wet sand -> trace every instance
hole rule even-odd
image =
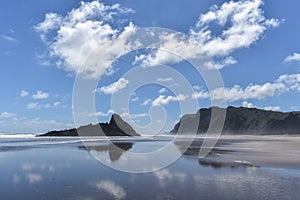
[[[228,165],[235,166],[240,165],[247,166],[266,167],[270,167],[289,168],[300,169],[300,136],[244,136],[222,136],[219,140],[217,144],[210,153],[209,155],[199,161],[200,163],[207,164],[211,164]]]
[[[175,142],[171,136],[161,137],[154,138],[120,138],[113,141],[113,146],[107,139],[99,138],[85,138],[85,147],[79,138],[10,138],[0,139],[0,199],[50,199],[64,200],[73,199],[114,199],[118,200],[127,199],[196,199],[236,200],[245,199],[279,199],[299,199],[300,191],[299,145],[300,137],[292,137],[262,136],[258,137],[246,136],[223,136],[208,156],[203,159],[199,159],[199,150],[203,141],[203,137],[198,137],[187,150],[182,151],[182,144],[192,138],[182,138]],[[104,158],[115,166],[136,165],[135,161],[129,159],[128,152],[148,152],[162,147],[169,143],[174,145],[165,157],[182,153],[181,157],[173,163],[160,170],[149,173],[137,174],[127,173],[108,167],[94,158]],[[156,158],[137,163],[139,167],[155,166]]]

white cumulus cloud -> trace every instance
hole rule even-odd
[[[281,107],[279,106],[267,106],[263,109],[265,110],[278,111],[280,111]]]
[[[23,97],[28,96],[30,94],[25,90],[23,90],[20,92],[20,96]]]
[[[35,102],[33,103],[31,103],[27,104],[27,109],[39,109],[40,107],[39,103]]]
[[[146,117],[150,116],[146,113],[139,113],[135,114],[126,112],[124,113],[122,113],[121,116],[123,118],[126,120],[127,119],[133,119]]]
[[[266,29],[272,27],[276,27],[280,24],[279,20],[273,18],[269,19],[266,19],[262,10],[261,7],[263,4],[263,0],[245,0],[243,1],[232,1],[226,2],[219,7],[216,5],[212,7],[210,11],[204,14],[201,14],[195,30],[192,30],[193,35],[197,38],[201,37],[200,38],[204,43],[203,49],[210,55],[213,56],[222,56],[227,55],[233,51],[240,48],[248,47],[252,44],[259,39]],[[213,31],[208,28],[211,22],[215,22],[221,27],[226,27],[226,24],[230,23],[230,26],[224,29],[219,36],[213,36],[212,33]]]
[[[153,101],[152,102],[152,106],[166,105],[173,101],[173,102],[180,101],[184,101],[189,97],[188,95],[180,94],[176,96],[167,96],[161,95],[158,97]]]
[[[284,74],[282,75],[276,80],[277,82],[285,84],[289,91],[290,90],[295,90],[299,92],[300,92],[300,75],[299,73],[297,74]]]
[[[30,102],[32,103],[28,103],[26,107],[28,108],[26,109],[40,109],[45,108],[47,109],[54,108],[58,107],[61,103],[59,102],[49,103],[43,104],[36,102]]]
[[[255,107],[253,103],[247,101],[243,101],[242,104],[243,107],[250,108],[254,108]]]
[[[89,114],[89,116],[104,117],[106,117],[116,112],[114,112],[114,111],[110,109],[110,111],[109,109],[106,113],[99,111],[101,112],[97,112]]]
[[[45,99],[49,98],[49,94],[40,90],[38,90],[35,95],[34,93],[32,96],[33,99]]]
[[[135,102],[139,100],[139,97],[132,97],[131,100],[133,102]]]
[[[12,118],[16,116],[16,113],[8,112],[3,112],[1,113],[0,114],[0,118]]]
[[[86,78],[90,78],[94,79],[105,72],[111,65],[114,62],[115,58],[127,51],[133,44],[127,41],[128,37],[136,30],[135,26],[131,23],[127,23],[127,25],[121,25],[122,21],[117,21],[116,16],[119,16],[135,12],[131,9],[122,7],[118,4],[114,4],[110,6],[106,5],[99,1],[94,1],[90,2],[81,2],[79,7],[70,11],[65,16],[54,13],[47,13],[45,16],[45,20],[37,25],[35,29],[40,35],[42,39],[48,47],[50,57],[56,59],[57,66],[67,71],[77,73]],[[101,53],[102,57],[96,56],[91,56],[89,60],[86,60],[89,55],[98,47],[105,49]],[[85,66],[81,67],[84,61],[87,62]],[[113,23],[118,23],[118,26],[117,26]]]
[[[194,92],[191,96],[193,99],[206,99],[210,97],[210,96],[209,92],[208,92],[204,90],[202,90]]]
[[[107,86],[104,86],[98,89],[97,90],[97,91],[102,92],[106,94],[113,94],[124,88],[128,85],[129,81],[124,78],[120,78],[118,81],[111,84]]]
[[[55,107],[59,106],[61,103],[59,102],[54,102],[53,105]]]
[[[231,102],[240,101],[238,100],[256,99],[260,99],[258,100],[264,99],[268,97],[272,97],[276,94],[282,92],[286,89],[285,85],[282,83],[266,83],[262,85],[255,84],[251,84],[244,88],[238,85],[236,85],[231,88],[218,88],[211,91],[211,95],[212,99],[217,100],[225,99],[224,98],[224,94],[227,101]]]
[[[165,88],[163,88],[158,91],[161,95],[162,94],[167,92],[167,89]]]
[[[234,58],[230,56],[230,57],[225,58],[223,61],[219,62],[209,61],[204,63],[205,68],[210,69],[221,69],[227,66],[236,64],[237,62]]]
[[[153,100],[151,99],[146,99],[146,101],[145,99],[141,105],[143,106],[145,106],[149,105],[149,103]]]
[[[295,53],[292,55],[290,55],[285,58],[284,62],[288,63],[289,62],[300,62],[300,53]]]
[[[173,78],[171,77],[166,77],[164,78],[157,78],[157,80],[155,81],[160,82],[169,82],[173,81]]]

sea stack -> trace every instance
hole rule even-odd
[[[140,136],[133,128],[118,115],[117,114],[113,114],[111,118],[109,123],[100,123],[92,125],[93,124],[82,126],[76,129],[74,129],[76,128],[57,131],[52,131],[38,136],[62,136],[66,137],[71,136]]]

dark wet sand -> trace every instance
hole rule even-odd
[[[262,167],[270,167],[289,168],[300,169],[300,136],[246,136],[222,136],[219,140],[217,144],[210,153],[204,158],[199,160],[200,164],[210,164],[229,165],[234,166],[238,165]]]

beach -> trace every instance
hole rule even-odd
[[[300,194],[299,190],[300,184],[300,162],[299,157],[300,153],[299,136],[222,136],[213,150],[205,158],[199,159],[199,150],[204,138],[200,137],[196,138],[190,147],[182,152],[182,144],[192,138],[182,137],[174,141],[172,136],[132,138],[101,138],[53,137],[37,138],[29,136],[27,137],[1,137],[0,142],[0,164],[1,176],[0,199],[114,199],[159,199],[275,199],[297,199]],[[168,152],[169,157],[174,154],[182,155],[179,159],[162,169],[147,173],[128,173],[116,170],[102,163],[98,159],[103,159],[116,168],[120,166],[136,164],[133,160],[128,160],[131,153],[155,151],[159,148],[163,148],[167,143],[172,145],[174,152]],[[155,165],[155,159],[139,163],[139,167]]]

